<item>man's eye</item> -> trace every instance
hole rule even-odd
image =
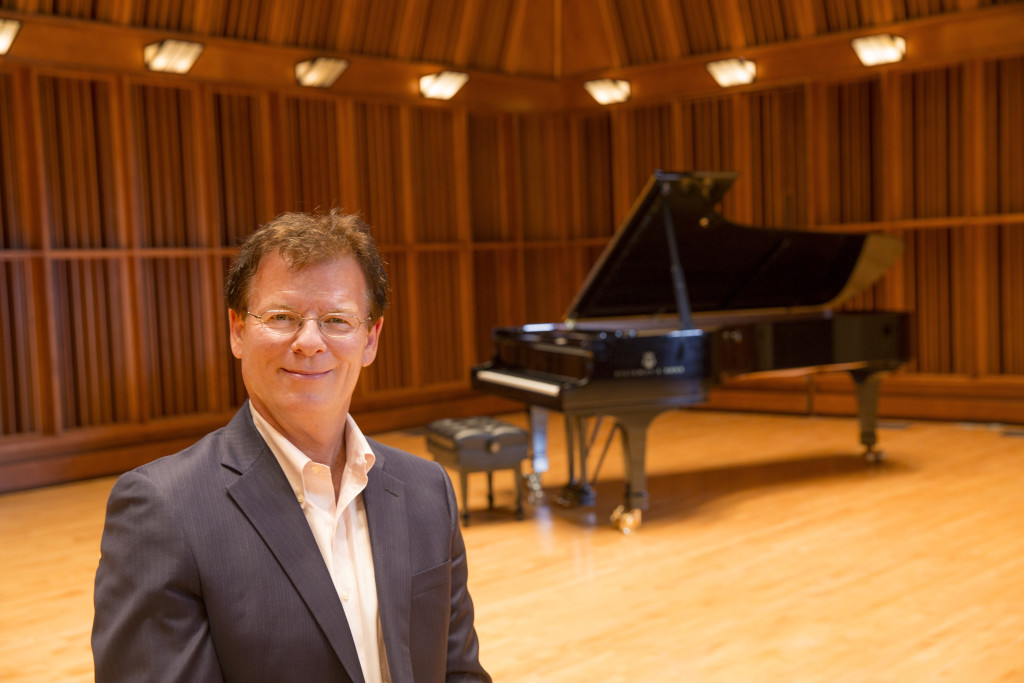
[[[295,319],[296,315],[286,312],[275,312],[270,314],[268,319],[273,322],[289,322]]]
[[[349,326],[353,325],[353,321],[349,318],[344,316],[327,315],[323,320],[325,324],[333,326]]]

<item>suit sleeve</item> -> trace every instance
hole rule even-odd
[[[474,608],[467,584],[468,580],[467,554],[459,523],[459,515],[454,490],[446,474],[445,481],[449,508],[452,512],[451,517],[452,533],[451,570],[451,614],[449,626],[448,650],[446,682],[481,682],[490,683],[491,679],[479,662],[479,644],[474,624]]]
[[[97,683],[115,681],[222,681],[222,675],[211,639],[197,571],[167,490],[162,490],[142,471],[133,471],[122,476],[115,485],[109,497],[94,592],[95,614],[92,633],[92,643]]]

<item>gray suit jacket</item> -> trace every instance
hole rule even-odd
[[[363,681],[358,657],[340,601],[306,519],[277,460],[255,428],[246,403],[228,425],[181,452],[153,462],[120,476],[110,495],[95,588],[95,616],[92,639],[97,681],[280,682],[291,681]],[[455,496],[448,476],[440,465],[370,440],[376,459],[363,494],[373,553],[381,623],[392,681],[490,680],[479,663],[472,602],[467,589],[467,565]]]

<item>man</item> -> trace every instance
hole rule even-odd
[[[466,556],[452,484],[440,465],[364,438],[348,411],[360,370],[375,360],[387,299],[387,277],[368,228],[356,217],[334,210],[325,214],[283,214],[254,233],[243,246],[226,282],[231,345],[250,398],[228,425],[181,452],[143,466],[120,477],[110,495],[95,588],[95,617],[92,639],[97,681],[274,681],[491,681],[479,662],[472,601],[467,589]]]

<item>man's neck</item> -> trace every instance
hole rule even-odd
[[[347,412],[341,416],[319,417],[308,415],[301,420],[291,420],[287,423],[283,423],[266,414],[259,406],[254,404],[254,407],[265,420],[279,433],[314,462],[328,466],[335,472],[340,472],[343,468],[346,457]]]

